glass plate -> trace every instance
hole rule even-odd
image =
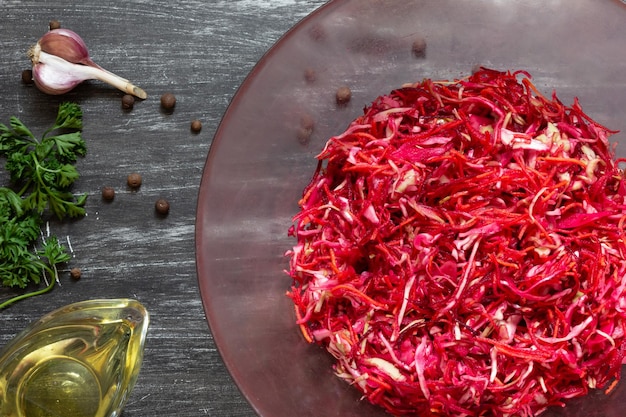
[[[233,99],[217,131],[208,156],[199,193],[196,232],[198,278],[208,322],[226,366],[245,397],[261,417],[367,417],[384,416],[384,412],[359,400],[359,393],[333,375],[330,357],[318,347],[306,345],[295,325],[292,304],[285,294],[291,283],[284,270],[288,265],[284,254],[295,242],[286,235],[302,191],[317,164],[314,158],[329,137],[342,132],[375,97],[406,83],[428,78],[449,79],[467,76],[477,64],[503,70],[525,69],[531,73],[534,83],[548,95],[554,90],[567,105],[578,95],[585,112],[610,128],[626,131],[626,30],[626,6],[616,0],[334,0],[317,10],[286,34],[257,64]],[[551,416],[626,416],[626,390],[623,383],[611,396],[593,395],[568,407],[547,413]],[[346,85],[352,90],[352,99],[346,106],[338,107],[335,101],[336,88]],[[626,141],[621,133],[615,136],[618,156],[626,156]],[[425,54],[414,54],[412,45],[417,39],[426,41]],[[313,125],[310,137],[305,132]]]

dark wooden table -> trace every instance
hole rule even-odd
[[[51,293],[23,301],[0,312],[0,347],[31,322],[50,311],[73,302],[96,298],[132,297],[142,302],[152,314],[144,360],[139,379],[123,413],[124,417],[180,416],[251,416],[256,415],[234,385],[216,350],[204,314],[197,283],[194,241],[196,199],[206,157],[217,126],[237,88],[262,55],[292,26],[322,4],[323,0],[283,0],[81,1],[36,1],[0,0],[1,19],[0,122],[7,124],[13,114],[40,135],[52,122],[61,101],[76,101],[84,111],[84,132],[89,154],[77,163],[81,176],[73,191],[88,194],[86,218],[69,222],[50,222],[50,231],[64,241],[69,237],[74,257],[61,274],[61,283]],[[148,92],[148,98],[126,113],[121,107],[122,93],[99,82],[87,82],[64,96],[48,96],[21,82],[21,71],[31,66],[25,50],[47,31],[50,19],[80,34],[88,45],[93,60],[109,70],[131,80]],[[160,96],[169,91],[177,96],[176,110],[170,115],[160,111]],[[143,175],[143,184],[137,192],[127,188],[126,177],[134,171]],[[168,217],[155,215],[154,205],[158,198],[168,198],[171,207]],[[110,185],[117,191],[114,201],[107,203],[101,199],[101,188]],[[189,130],[192,119],[201,119],[203,130],[196,135]],[[80,267],[83,278],[74,282],[69,276],[69,268]],[[0,301],[15,293],[1,289]],[[9,178],[2,170],[0,178],[5,186]]]

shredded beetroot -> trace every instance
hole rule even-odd
[[[403,87],[377,99],[341,134],[330,139],[318,157],[320,163],[302,198],[290,232],[298,242],[288,253],[293,284],[290,293],[303,335],[308,341],[321,344],[336,358],[336,373],[362,391],[365,397],[394,415],[445,416],[533,416],[595,388],[612,388],[619,378],[624,347],[626,308],[626,183],[606,137],[613,133],[587,116],[576,99],[571,107],[564,106],[554,94],[551,99],[541,95],[524,72],[501,72],[483,68],[466,79],[449,82],[426,81]]]

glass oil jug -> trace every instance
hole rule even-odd
[[[139,302],[129,299],[113,299],[109,300],[93,300],[76,303],[51,312],[29,326],[4,347],[0,354],[0,416],[7,417],[118,417],[137,379],[142,360],[149,319],[147,311]]]

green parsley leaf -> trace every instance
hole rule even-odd
[[[78,158],[86,155],[86,145],[81,135],[82,123],[82,111],[76,103],[62,103],[59,108],[54,125],[43,134],[40,141],[17,117],[11,117],[9,126],[0,123],[0,156],[6,157],[5,168],[10,174],[11,183],[9,187],[0,187],[0,285],[23,289],[31,285],[39,285],[43,279],[48,284],[43,288],[24,293],[0,303],[0,310],[19,300],[49,292],[58,278],[57,266],[71,260],[67,250],[55,236],[42,237],[41,228],[46,210],[61,220],[67,217],[85,216],[84,204],[88,195],[74,195],[70,189],[79,177],[79,173],[74,164]]]
[[[62,103],[59,108],[55,124],[45,132],[41,140],[37,140],[28,128],[16,117],[11,118],[10,127],[0,124],[0,154],[8,158],[5,167],[10,174],[13,185],[20,190],[19,195],[27,199],[26,209],[33,209],[42,214],[47,208],[60,219],[84,215],[84,199],[74,196],[70,191],[71,186],[80,177],[74,165],[78,157],[86,155],[86,145],[81,135],[82,123],[82,111],[76,103]]]
[[[10,118],[10,125],[12,129],[17,135],[31,137],[29,138],[35,139],[35,137],[31,132],[17,117],[14,116]]]
[[[82,121],[82,110],[76,103],[66,102],[60,105],[55,123],[44,135],[44,138],[49,133],[55,130],[66,129],[82,130],[83,126]]]

